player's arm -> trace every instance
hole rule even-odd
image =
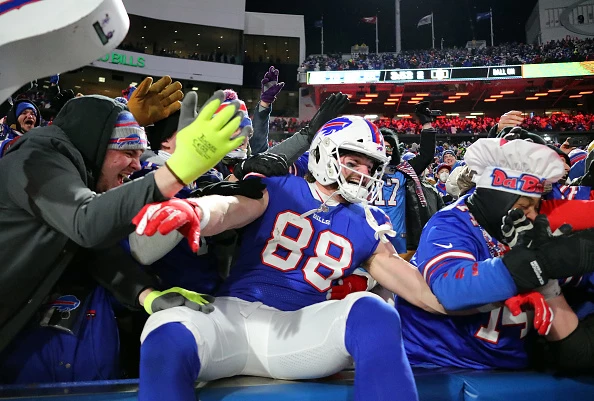
[[[202,236],[210,236],[218,234],[228,230],[243,227],[259,218],[265,211],[268,205],[269,198],[268,191],[264,190],[262,199],[253,199],[242,196],[223,196],[215,195],[199,198],[195,201],[199,205],[203,219],[209,213],[208,223],[201,228]]]
[[[443,314],[447,313],[443,306],[441,305],[415,266],[411,265],[399,256],[391,243],[380,243],[376,251],[364,266],[375,280],[385,288],[397,295],[405,299],[412,304],[426,311],[433,313]]]
[[[264,190],[262,199],[253,199],[242,196],[226,196],[212,195],[194,199],[176,199],[158,204],[146,206],[135,218],[133,222],[137,225],[137,230],[129,236],[131,253],[137,261],[146,265],[151,264],[163,257],[175,247],[184,236],[188,239],[193,250],[197,251],[200,236],[212,236],[230,229],[242,227],[259,218],[267,208],[268,202],[268,192]],[[180,222],[163,230],[168,225],[167,220],[175,219]],[[152,225],[155,232],[145,236],[145,229]],[[180,228],[178,232],[174,227]]]

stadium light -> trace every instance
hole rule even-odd
[[[486,98],[488,99],[484,99],[484,102],[496,102],[497,100],[498,99]]]
[[[394,105],[397,103],[395,102],[384,102],[384,105]]]
[[[490,98],[499,99],[499,98],[503,98],[503,95],[499,94],[500,95],[491,95]]]
[[[560,92],[563,90],[561,89],[552,89],[548,90],[549,93],[553,93]]]
[[[478,117],[471,115],[464,117],[467,119],[475,119]]]
[[[469,95],[469,92],[460,92],[456,93],[456,96],[464,96]]]
[[[484,113],[482,112],[472,112],[469,114],[477,116],[484,115]]]
[[[594,91],[582,91],[584,92],[579,92],[580,95],[586,95],[594,93]]]
[[[512,90],[508,90],[506,91],[501,91],[500,94],[503,95],[512,94],[515,92]]]
[[[537,100],[540,98],[538,97],[527,97],[526,100]]]
[[[409,104],[416,104],[419,102],[417,101],[411,101],[413,100],[406,102]]]
[[[378,94],[373,94],[369,93],[364,95],[366,96],[364,97],[371,98],[377,98],[378,96]]]
[[[397,93],[399,94],[391,94],[390,93],[389,98],[396,97],[401,97],[404,95],[401,93]]]
[[[461,99],[461,96],[449,96],[448,99],[454,99],[458,100],[456,99]]]
[[[378,115],[366,115],[365,114],[364,119],[377,119],[378,117]]]
[[[583,96],[580,94],[576,95],[572,95],[568,97],[570,98],[580,98]]]
[[[459,116],[459,113],[447,113],[446,116]]]
[[[410,118],[412,117],[408,114],[398,114],[397,117],[404,118]]]
[[[419,97],[425,97],[430,95],[427,93],[417,93],[416,96]]]
[[[421,97],[412,97],[411,100],[417,101],[421,101],[425,98]]]
[[[444,103],[455,103],[455,100],[444,100]]]
[[[372,101],[372,99],[368,98],[363,98],[359,100],[361,101],[360,102],[368,103]]]
[[[366,105],[369,103],[367,102],[358,102],[355,104],[360,105]]]
[[[548,93],[535,93],[534,97],[535,96],[539,97],[546,96],[548,95]]]

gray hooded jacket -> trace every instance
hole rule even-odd
[[[17,141],[0,162],[0,262],[0,350],[33,315],[67,266],[77,248],[98,248],[114,244],[133,231],[132,219],[146,203],[166,200],[156,186],[153,173],[102,194],[93,193],[105,156],[108,142],[118,114],[126,107],[103,96],[86,96],[69,101],[57,116],[52,126],[33,129]]]

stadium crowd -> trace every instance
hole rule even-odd
[[[553,112],[552,114],[543,116],[526,116],[520,126],[525,129],[536,132],[590,131],[594,131],[594,115],[581,113],[571,114],[560,112]],[[458,133],[473,134],[487,134],[495,124],[499,121],[499,117],[477,116],[473,118],[447,117],[438,117],[433,125],[439,134],[454,134]],[[377,126],[389,128],[400,134],[419,134],[423,128],[413,117],[409,118],[380,119],[373,121]],[[288,133],[293,133],[307,125],[308,121],[301,121],[294,118],[275,118],[270,121],[269,128],[271,132]]]
[[[321,55],[311,55],[302,63],[300,71],[380,70],[385,69],[400,69],[446,67],[461,67],[528,64],[537,63],[554,63],[576,61],[592,61],[594,57],[594,39],[565,39],[540,45],[517,43],[509,43],[478,49],[455,48],[405,51],[399,53],[361,54],[344,59],[341,54]]]

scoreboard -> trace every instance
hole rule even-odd
[[[307,73],[307,83],[311,85],[334,84],[355,84],[423,82],[448,81],[461,81],[484,80],[533,78],[594,75],[594,60],[584,62],[578,62],[547,64],[508,65],[502,66],[460,67],[381,70],[354,70],[332,71],[312,71]]]

